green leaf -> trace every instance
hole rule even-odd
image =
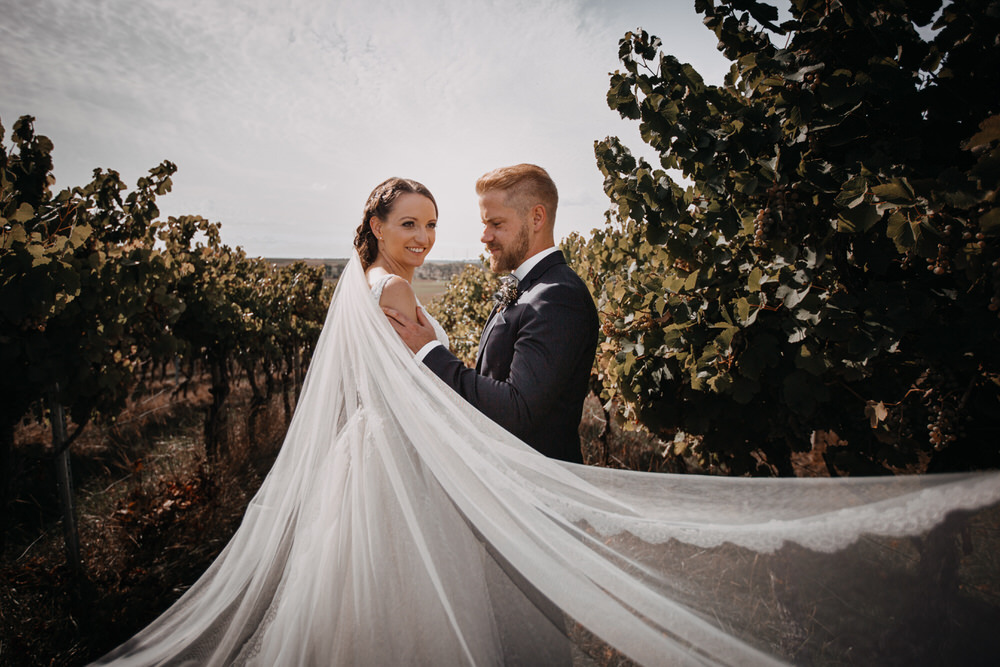
[[[807,338],[808,328],[804,326],[792,326],[788,335],[787,342],[793,344],[802,342]]]
[[[732,387],[734,383],[733,378],[729,373],[721,372],[719,374],[713,377],[708,381],[708,385],[714,392],[722,394],[728,392]]]
[[[11,217],[10,220],[14,222],[23,223],[31,220],[34,215],[34,209],[29,203],[22,203]]]
[[[743,376],[737,376],[733,378],[731,393],[734,400],[739,404],[745,405],[751,402],[760,389],[760,386],[757,380]]]
[[[867,231],[878,222],[880,216],[875,206],[870,204],[865,204],[849,208],[841,211],[838,217],[838,231],[846,233],[862,233]]]
[[[800,303],[808,294],[811,288],[809,285],[801,289],[797,290],[793,287],[789,285],[780,285],[777,290],[775,295],[777,299],[781,300],[785,307],[791,309]]]
[[[86,239],[90,237],[93,231],[89,225],[83,224],[76,224],[73,228],[69,241],[75,247],[81,245]]]
[[[905,252],[914,248],[921,235],[919,221],[910,222],[901,212],[897,211],[889,217],[887,228],[887,234],[894,242],[897,248],[901,252]]]
[[[789,81],[798,82],[802,82],[807,74],[821,70],[826,66],[820,62],[819,64],[804,66],[794,73],[788,74],[785,78]],[[777,14],[775,9],[774,18],[777,18]]]
[[[876,186],[871,190],[878,200],[894,204],[903,205],[912,205],[915,201],[915,194],[912,188],[905,179],[894,179],[889,183]]]
[[[636,356],[631,352],[629,352],[624,355],[623,370],[624,373],[627,374],[631,373],[636,361]]]
[[[724,354],[728,352],[731,347],[733,337],[739,330],[739,328],[735,326],[721,323],[712,327],[722,329],[722,332],[717,335],[715,339],[715,346],[718,351]]]
[[[868,189],[868,182],[866,178],[862,176],[855,176],[844,183],[840,191],[835,199],[835,203],[844,208],[851,208],[861,203]]]
[[[828,365],[826,361],[823,357],[812,352],[805,344],[797,346],[795,357],[795,366],[808,372],[813,375],[822,375],[827,369]]]
[[[1000,140],[1000,115],[993,115],[985,120],[979,125],[980,131],[971,138],[966,146],[967,150],[987,145],[995,141]]]
[[[748,346],[739,357],[738,365],[741,373],[744,377],[756,379],[766,367],[776,365],[779,359],[778,344],[776,339],[768,333],[751,338]]]
[[[758,186],[758,180],[754,175],[742,172],[735,176],[737,191],[748,195],[754,193]]]
[[[28,235],[25,229],[22,225],[16,225],[7,234],[4,247],[7,248],[12,246],[15,244],[23,244],[27,242]]]
[[[872,400],[868,400],[863,413],[869,418],[872,429],[877,428],[878,424],[886,419],[889,412],[882,401],[876,402]]]
[[[984,232],[992,232],[1000,228],[1000,208],[994,208],[979,217],[979,228]]]
[[[737,313],[740,322],[745,324],[749,318],[750,312],[750,302],[745,298],[740,297],[737,301]]]

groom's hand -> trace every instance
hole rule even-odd
[[[387,307],[382,308],[393,327],[410,350],[415,353],[427,344],[437,339],[434,330],[424,315],[422,308],[418,306],[416,310],[417,321],[415,322],[394,309]]]

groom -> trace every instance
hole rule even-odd
[[[570,268],[554,242],[554,224],[558,199],[556,186],[545,170],[529,163],[497,169],[481,177],[476,184],[484,230],[481,239],[490,254],[490,267],[496,273],[511,272],[518,283],[500,291],[506,297],[495,307],[481,335],[475,369],[468,368],[434,338],[434,332],[419,309],[417,323],[390,309],[385,310],[393,325],[410,349],[437,375],[483,413],[546,456],[573,462],[582,462],[578,430],[597,344],[598,318],[593,299],[581,279]]]

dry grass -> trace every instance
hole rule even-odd
[[[613,419],[609,421],[599,399],[591,393],[585,401],[580,427],[581,445],[584,463],[588,465],[637,471],[679,473],[702,472],[692,453],[692,445],[697,442],[697,437],[679,434],[677,443],[661,439],[639,425],[632,430],[623,430]],[[684,454],[677,454],[678,444],[683,443]]]
[[[426,304],[445,291],[448,283],[448,280],[438,280],[416,279],[413,282],[413,288],[418,300],[422,303]]]
[[[247,502],[260,484],[279,448],[286,426],[278,397],[256,417],[256,442],[249,442],[247,424],[250,417],[248,390],[238,386],[231,397],[230,446],[212,471],[206,466],[202,442],[203,416],[210,397],[203,385],[183,399],[165,390],[131,406],[115,425],[91,426],[74,445],[72,463],[83,560],[82,577],[67,567],[51,469],[53,464],[46,451],[47,432],[38,424],[20,428],[14,448],[18,455],[14,525],[0,564],[0,666],[87,664],[132,635],[167,607],[205,570],[237,528]]]

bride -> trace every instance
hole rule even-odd
[[[545,458],[485,417],[414,359],[388,322],[379,304],[413,315],[419,305],[409,283],[434,243],[438,207],[429,191],[414,181],[390,178],[371,193],[356,240],[356,250],[338,285],[282,450],[231,541],[205,574],[152,624],[97,663],[121,665],[538,665],[571,664],[730,665],[799,663],[920,664],[991,655],[997,595],[975,590],[969,577],[980,576],[996,587],[995,530],[1000,478],[997,473],[860,479],[737,479],[641,473],[594,468]],[[958,533],[964,537],[967,554],[955,556]]]

